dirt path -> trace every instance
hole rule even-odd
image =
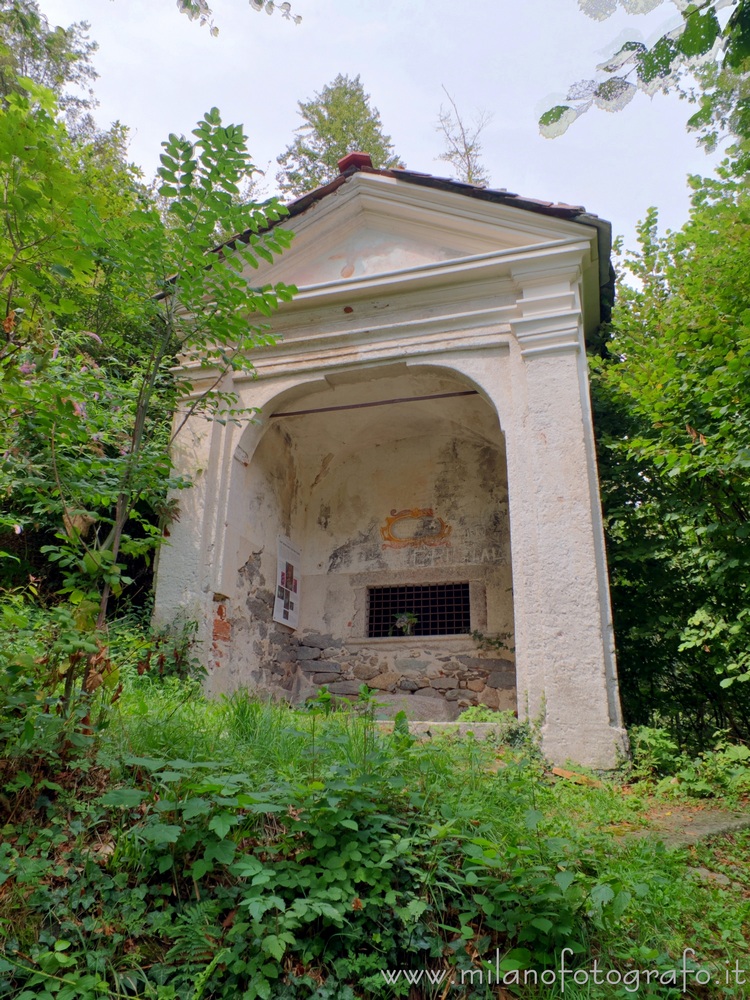
[[[750,827],[750,809],[729,810],[713,808],[709,806],[681,804],[652,808],[649,812],[648,817],[650,824],[648,828],[628,832],[628,836],[646,837],[651,836],[657,837],[669,848],[689,847],[702,840],[735,832]]]

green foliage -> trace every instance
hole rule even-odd
[[[65,757],[70,749],[90,745],[92,732],[91,704],[71,706],[71,696],[78,669],[85,660],[90,664],[91,692],[100,687],[99,697],[111,701],[119,696],[119,673],[100,638],[92,633],[89,619],[91,608],[72,609],[69,604],[60,604],[40,614],[33,601],[21,592],[6,596],[0,605],[0,704],[5,718],[0,731],[9,759],[18,760],[35,753],[38,745],[44,753],[53,751],[57,757]]]
[[[172,135],[163,145],[160,196],[168,201],[167,222],[137,186],[125,198],[113,195],[107,156],[84,157],[56,119],[53,95],[29,81],[19,81],[19,92],[10,94],[0,112],[0,173],[3,177],[5,226],[0,237],[0,288],[6,308],[5,345],[0,349],[4,458],[0,470],[0,491],[10,499],[0,517],[0,527],[17,535],[29,530],[45,543],[38,548],[56,566],[68,604],[67,613],[84,637],[69,661],[66,696],[74,694],[73,674],[83,695],[102,684],[107,639],[101,636],[111,595],[118,597],[129,583],[128,560],[148,560],[176,511],[166,492],[188,484],[172,474],[169,450],[174,437],[189,419],[200,415],[220,421],[248,417],[237,405],[230,374],[253,369],[248,352],[269,340],[262,320],[295,290],[284,285],[253,287],[246,273],[286,248],[292,235],[273,226],[285,211],[273,201],[261,206],[237,203],[238,187],[252,171],[242,128],[223,125],[216,108],[206,114],[189,138]],[[172,372],[177,353],[182,364],[200,370],[204,388],[182,407],[170,436],[168,420],[177,398]],[[235,235],[211,252],[209,248],[219,225]],[[128,339],[133,329],[141,330],[148,347],[138,350]],[[86,329],[92,316],[97,327]]]
[[[677,744],[665,730],[643,726],[634,726],[629,731],[630,744],[632,755],[632,773],[639,778],[661,777],[674,774],[681,760],[681,753]]]
[[[405,611],[393,615],[394,622],[389,629],[388,635],[392,635],[394,631],[398,631],[404,636],[412,634],[414,628],[418,623],[418,616],[414,613],[410,611]]]
[[[120,643],[126,680],[121,717],[101,733],[98,762],[88,744],[62,762],[37,741],[36,758],[0,772],[0,803],[15,802],[2,827],[0,915],[5,940],[0,955],[0,995],[93,996],[322,998],[399,995],[382,971],[425,968],[459,977],[499,951],[502,970],[555,967],[562,947],[572,948],[574,964],[590,968],[593,955],[607,955],[607,966],[626,970],[630,961],[669,970],[690,942],[725,939],[710,954],[721,970],[724,947],[741,956],[747,905],[730,906],[684,877],[684,862],[643,840],[621,843],[605,832],[611,823],[633,822],[640,802],[601,781],[588,786],[551,782],[538,762],[472,739],[420,742],[378,731],[372,719],[330,709],[303,713],[252,700],[243,692],[213,705],[172,681],[160,684],[133,669],[140,652],[137,631],[125,624]]]
[[[722,797],[733,803],[741,802],[750,790],[750,750],[746,745],[729,743],[723,734],[716,734],[714,746],[693,757],[681,751],[673,739],[662,728],[634,727],[630,731],[631,748],[633,752],[632,776],[647,780],[660,779],[658,786],[664,794],[681,797],[704,798]]]
[[[731,801],[743,800],[750,790],[750,767],[746,766],[750,755],[750,749],[741,745],[730,745],[716,751],[705,751],[694,759],[682,761],[671,786],[671,790],[693,797],[706,798],[722,795]]]
[[[365,93],[358,75],[352,79],[345,75],[340,74],[312,99],[298,104],[304,124],[297,129],[298,137],[277,160],[283,169],[276,175],[283,194],[296,197],[333,179],[338,173],[338,161],[353,150],[371,154],[373,166],[388,168],[403,165],[394,153],[390,137],[384,134],[378,110],[370,106],[370,97]]]
[[[473,630],[470,637],[475,641],[480,649],[502,653],[506,653],[513,652],[513,647],[508,645],[508,641],[511,637],[511,632],[504,632],[489,636],[478,630]]]
[[[0,94],[3,98],[19,89],[18,78],[28,78],[57,94],[62,106],[73,119],[92,104],[91,86],[97,75],[90,60],[98,45],[88,39],[88,25],[84,22],[77,22],[65,28],[51,26],[35,0],[5,0],[0,6]],[[70,93],[67,89],[71,85],[79,90],[77,94]],[[81,91],[88,96],[81,96]]]
[[[540,117],[540,132],[549,139],[563,134],[576,119],[593,107],[612,112],[623,109],[639,91],[651,96],[658,92],[678,88],[685,74],[695,73],[703,87],[698,97],[691,95],[691,100],[700,100],[701,108],[689,121],[689,127],[703,130],[703,140],[709,147],[715,145],[720,130],[729,127],[734,134],[746,138],[750,137],[746,112],[746,96],[737,98],[750,69],[750,4],[745,0],[699,0],[693,3],[677,3],[681,16],[681,21],[649,46],[640,41],[625,41],[614,54],[597,66],[598,77],[580,81],[570,87],[565,103],[551,108]],[[596,20],[607,19],[621,5],[628,13],[645,14],[659,6],[665,0],[648,0],[638,3],[627,0],[578,0],[582,11]],[[720,18],[719,11],[730,7],[729,17]]]
[[[0,602],[0,745],[8,765],[25,768],[40,754],[58,761],[77,755],[81,749],[90,747],[95,736],[109,723],[108,713],[121,696],[124,684],[143,677],[143,688],[158,689],[180,680],[179,699],[184,702],[204,672],[193,649],[194,625],[188,622],[182,629],[147,629],[131,615],[111,622],[105,635],[93,632],[87,615],[96,614],[96,607],[72,609],[66,602],[41,608],[29,593],[6,594]],[[76,706],[70,705],[75,672],[88,657],[90,663],[88,697]]]
[[[84,193],[84,180],[76,168],[76,155],[63,127],[56,118],[56,102],[50,92],[28,81],[22,91],[8,94],[0,108],[0,176],[3,180],[0,207],[4,223],[0,235],[0,291],[5,309],[3,335],[0,341],[0,370],[7,379],[10,365],[17,362],[19,353],[23,348],[40,342],[52,323],[70,307],[70,300],[60,295],[63,280],[74,287],[84,279],[91,260],[76,238],[75,217],[86,213],[95,192]]]
[[[750,529],[750,429],[747,386],[750,343],[749,285],[750,209],[745,186],[725,174],[716,181],[693,180],[695,195],[691,219],[682,231],[659,238],[653,211],[640,228],[640,250],[626,261],[641,287],[622,286],[608,358],[596,365],[592,383],[600,435],[602,483],[610,555],[615,623],[628,721],[644,724],[658,716],[680,730],[680,741],[702,745],[715,729],[727,729],[742,739],[750,733],[748,585],[750,581],[747,540]]]
[[[182,681],[200,681],[205,678],[206,670],[197,654],[195,646],[195,637],[198,626],[195,621],[174,621],[168,627],[152,626],[148,640],[139,651],[135,672],[140,676],[151,674],[155,679],[166,680],[173,678]]]
[[[697,133],[699,143],[709,152],[713,152],[726,136],[738,140],[734,150],[736,157],[732,172],[738,177],[747,170],[748,158],[748,144],[750,140],[750,73],[740,68],[736,69],[724,63],[720,65],[709,63],[694,71],[698,86],[685,91],[683,95],[691,102],[698,105],[698,109],[688,121],[688,127]]]
[[[132,431],[139,405],[140,389],[146,365],[138,360],[127,371],[117,357],[104,357],[97,335],[60,333],[53,348],[28,350],[21,365],[26,378],[6,378],[4,404],[11,417],[5,432],[7,450],[0,474],[4,490],[12,499],[4,516],[5,525],[17,524],[21,532],[30,533],[40,552],[58,566],[65,591],[79,605],[100,574],[118,594],[129,581],[122,566],[115,561],[107,541],[114,526],[115,510],[122,483],[134,463],[131,451]],[[159,513],[167,524],[169,512],[164,490],[185,487],[186,482],[172,475],[168,455],[168,414],[175,397],[174,385],[164,372],[157,382],[160,391],[158,405],[147,415],[146,434],[138,459],[139,496],[131,513],[128,534],[122,539],[121,550],[128,557],[147,556],[160,539]]]
[[[474,705],[464,710],[461,714],[461,721],[486,723],[499,722],[502,716],[508,714],[513,715],[513,713],[502,713],[497,710],[484,705]]]
[[[54,95],[32,82],[19,80],[0,109],[0,175],[3,179],[0,288],[5,310],[0,346],[0,378],[2,382],[0,487],[6,499],[0,519],[0,527],[21,535],[10,548],[19,562],[14,570],[40,572],[39,548],[58,530],[69,534],[78,520],[93,521],[112,495],[118,460],[122,465],[128,437],[126,419],[134,411],[137,390],[130,351],[128,370],[123,372],[122,337],[131,332],[121,313],[106,307],[107,291],[102,246],[90,246],[92,221],[135,212],[139,203],[134,175],[120,158],[123,133],[114,131],[93,146],[72,141],[56,116]],[[33,543],[23,546],[28,531]],[[106,353],[100,342],[107,337]]]
[[[460,723],[490,723],[497,727],[492,741],[503,745],[524,750],[532,757],[541,757],[539,733],[539,723],[534,723],[527,720],[519,720],[515,712],[509,710],[505,711],[498,711],[483,705],[470,706],[462,712],[459,718]]]

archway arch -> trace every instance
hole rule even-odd
[[[444,366],[395,364],[346,370],[318,380],[302,380],[264,405],[260,425],[247,428],[240,442],[231,489],[235,524],[227,546],[236,552],[237,584],[231,600],[232,640],[228,666],[232,686],[244,683],[301,698],[325,682],[335,694],[355,694],[363,680],[379,688],[395,708],[405,707],[413,718],[452,718],[466,705],[482,702],[507,709],[515,704],[515,676],[512,663],[513,609],[505,445],[496,410],[475,383]],[[301,552],[298,629],[273,620],[278,536],[287,536]],[[472,631],[504,641],[505,653],[479,648]],[[396,623],[403,602],[413,602],[411,627]],[[379,623],[373,624],[373,595],[383,602]],[[460,614],[449,606],[463,604]]]

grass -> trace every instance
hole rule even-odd
[[[6,731],[0,807],[6,812],[0,847],[0,997],[81,1000],[122,996],[177,1000],[270,997],[321,1000],[362,996],[559,997],[560,983],[494,988],[459,983],[497,952],[510,967],[554,970],[566,945],[580,980],[595,961],[621,982],[565,982],[566,999],[629,997],[637,970],[650,970],[659,981],[638,983],[637,996],[745,997],[745,985],[724,979],[735,963],[750,970],[750,878],[747,865],[750,833],[744,832],[681,850],[667,850],[648,831],[652,812],[711,782],[726,803],[744,808],[744,759],[735,752],[678,764],[684,778],[664,783],[665,748],[656,736],[642,739],[659,753],[660,775],[641,760],[633,774],[610,778],[548,766],[528,732],[516,726],[510,745],[450,736],[420,743],[403,730],[385,734],[374,724],[366,702],[358,712],[331,711],[324,698],[304,713],[242,693],[208,703],[195,682],[137,676],[137,656],[123,657],[125,688],[101,732],[62,754]],[[452,988],[384,982],[382,970],[423,968],[458,977]],[[711,984],[671,982],[686,950],[712,976]]]

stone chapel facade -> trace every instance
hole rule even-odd
[[[155,615],[166,622],[181,614],[198,620],[212,694],[243,686],[300,702],[325,684],[332,693],[351,697],[366,682],[390,711],[427,721],[454,720],[467,705],[482,704],[541,719],[544,748],[553,759],[611,768],[623,743],[584,341],[599,325],[611,291],[608,224],[578,208],[544,203],[402,170],[374,170],[365,154],[350,154],[335,181],[293,203],[286,225],[297,234],[290,250],[250,278],[256,283],[293,282],[300,291],[270,322],[280,341],[252,356],[258,378],[235,376],[231,388],[259,416],[241,427],[193,418],[178,440],[175,462],[195,483],[180,496],[181,517],[160,557]]]

